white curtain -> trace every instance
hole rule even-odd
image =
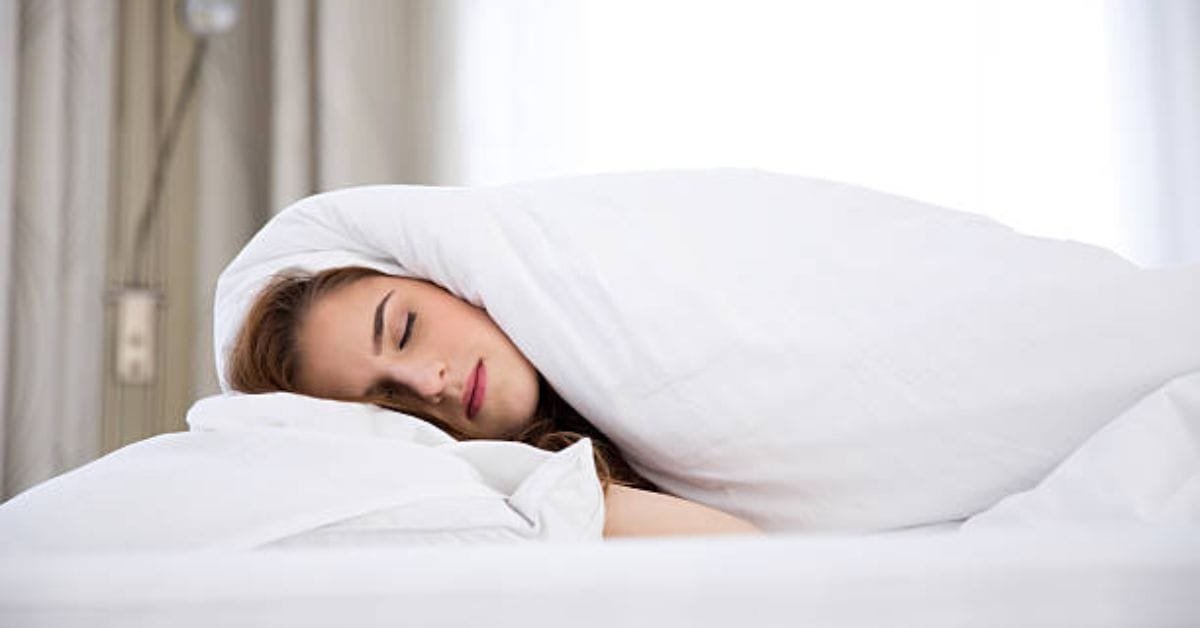
[[[1075,239],[1110,247],[1145,265],[1200,261],[1200,3],[1195,0],[974,0],[856,0],[782,3],[769,0],[589,0],[497,3],[456,1],[446,121],[444,174],[457,183],[479,184],[590,171],[688,167],[748,166],[843,180],[985,214],[1037,235]]]
[[[493,184],[578,173],[584,165],[587,109],[588,81],[583,55],[584,4],[578,0],[525,0],[499,3],[486,0],[457,0],[446,14],[440,67],[436,68],[443,81],[438,109],[443,126],[432,138],[441,158],[436,173],[445,183],[477,185]],[[626,43],[616,39],[610,43],[614,52]],[[630,11],[631,20],[639,13]],[[645,51],[650,55],[660,48]]]
[[[1123,225],[1134,258],[1151,265],[1169,265],[1200,262],[1200,2],[1193,0],[1110,0],[1119,156],[1119,166]]]
[[[94,457],[99,450],[105,329],[105,261],[109,195],[109,145],[116,6],[112,3],[62,0],[27,0],[0,4],[0,242],[0,281],[0,402],[4,426],[0,431],[4,497]]]

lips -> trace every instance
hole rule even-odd
[[[468,419],[472,419],[478,412],[482,405],[486,392],[486,368],[481,359],[468,377],[465,383],[462,401]]]

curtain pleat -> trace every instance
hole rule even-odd
[[[12,233],[14,206],[13,188],[16,114],[15,99],[16,79],[18,5],[14,2],[2,2],[0,6],[0,500],[6,496],[3,479],[8,457],[6,444],[9,420],[9,380],[12,369],[10,348],[12,296],[14,289],[13,265],[15,260]]]
[[[114,9],[109,3],[78,3],[65,0],[41,0],[22,3],[19,8],[15,140],[15,174],[8,190],[12,224],[12,286],[8,332],[8,402],[5,408],[3,488],[5,497],[93,458],[98,452],[102,401],[102,373],[105,330],[105,235],[107,227]]]
[[[271,152],[273,156],[270,198],[270,211],[274,213],[288,204],[317,191],[318,162],[315,150],[314,115],[315,111],[314,67],[316,56],[316,2],[311,0],[306,2],[285,2],[276,5],[274,15],[271,116]]]
[[[237,27],[214,38],[200,87],[197,111],[197,208],[195,237],[198,241],[194,288],[197,307],[194,336],[193,387],[195,397],[218,393],[212,350],[211,309],[213,290],[219,273],[255,231],[271,215],[270,181],[275,167],[271,152],[272,53],[274,2],[243,3]]]
[[[318,3],[319,22],[317,32],[317,100],[320,188],[325,189],[372,183],[418,183],[431,178],[423,155],[427,152],[420,125],[414,123],[424,97],[414,90],[417,65],[423,62],[413,34],[419,30],[424,3],[367,0],[358,2],[323,1]]]
[[[1138,0],[1111,0],[1109,7],[1115,53],[1113,59],[1117,91],[1122,96],[1115,101],[1118,149],[1125,233],[1134,259],[1142,263],[1155,266],[1200,262],[1200,3],[1187,1],[1145,2]]]

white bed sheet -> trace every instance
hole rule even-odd
[[[787,536],[759,538],[661,539],[579,544],[361,550],[269,550],[235,553],[0,556],[0,625],[7,626],[360,626],[603,626],[894,626],[1196,626],[1200,619],[1200,538],[1194,528],[1090,528],[962,532],[945,531],[854,537]]]

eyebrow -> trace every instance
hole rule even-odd
[[[388,292],[379,303],[375,309],[373,327],[373,346],[375,355],[381,354],[381,342],[384,318],[384,310],[387,302],[395,291]]]

